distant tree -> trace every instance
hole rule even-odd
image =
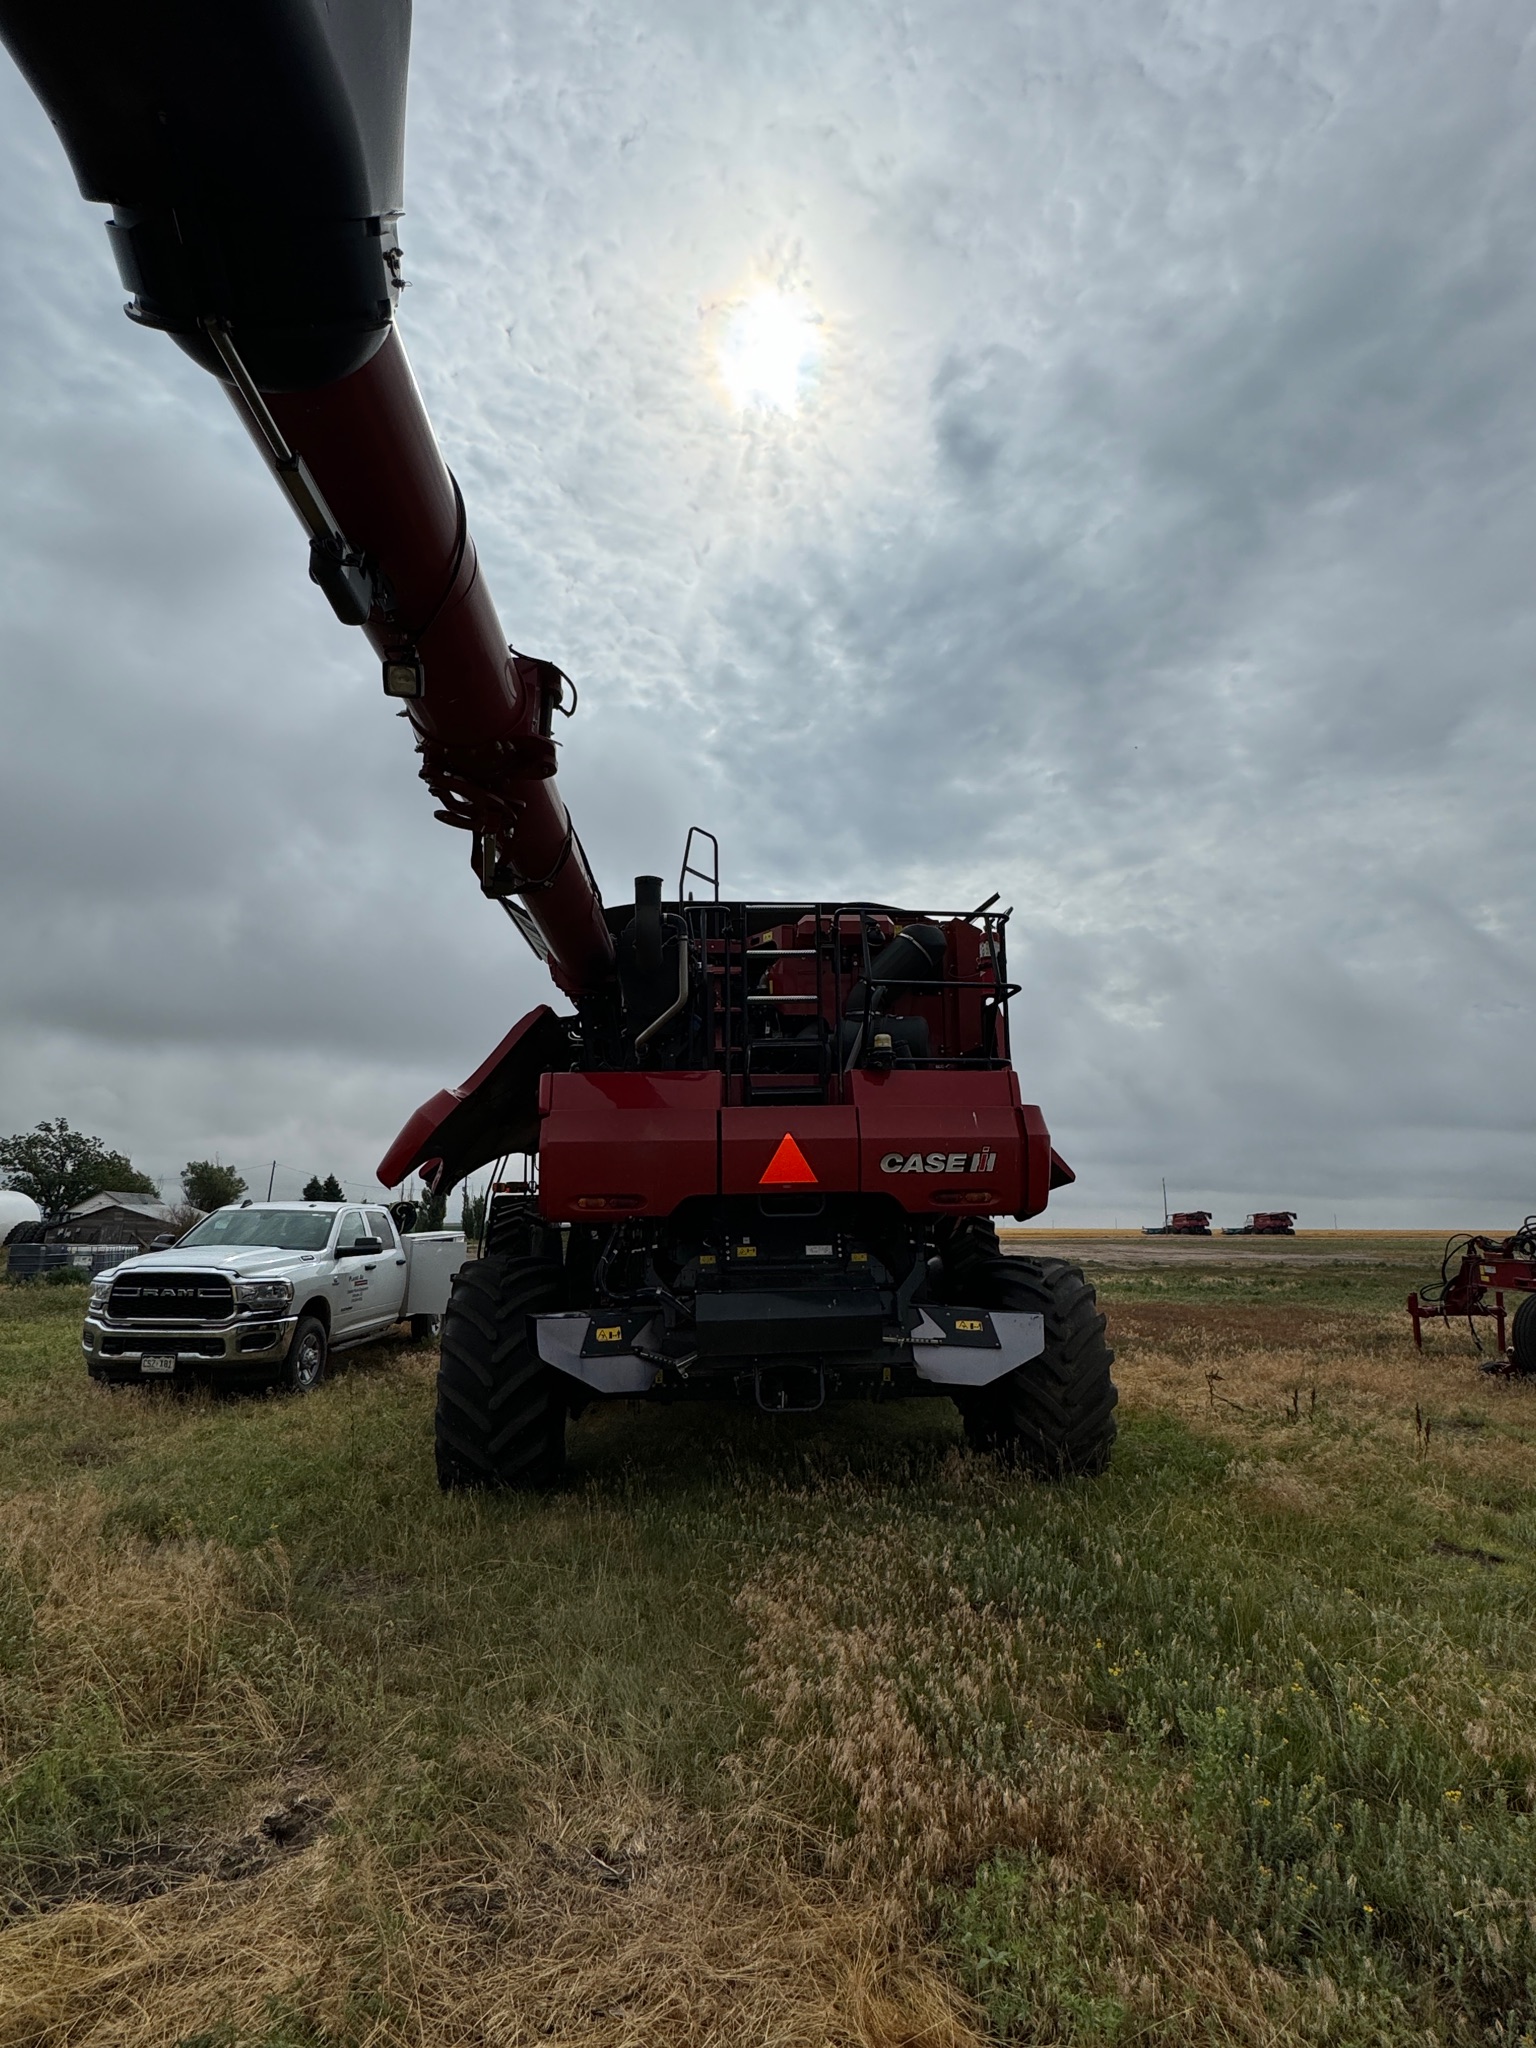
[[[424,1192],[419,1205],[415,1229],[419,1232],[442,1231],[446,1225],[446,1209],[447,1197],[445,1191]]]
[[[476,1241],[482,1236],[485,1216],[486,1198],[484,1194],[471,1195],[466,1188],[462,1201],[460,1226],[467,1240]]]
[[[178,1240],[183,1237],[202,1220],[203,1212],[199,1207],[184,1202],[173,1205],[166,1220],[166,1231]]]
[[[158,1184],[134,1169],[126,1156],[106,1148],[98,1138],[73,1130],[64,1117],[42,1121],[34,1131],[0,1140],[0,1181],[31,1197],[48,1217],[61,1215],[94,1195],[109,1191],[159,1196]]]
[[[187,1203],[205,1212],[238,1202],[247,1189],[247,1182],[231,1167],[207,1160],[188,1162],[181,1173],[181,1184]]]
[[[307,1201],[330,1201],[339,1202],[345,1199],[344,1190],[334,1175],[327,1175],[323,1181],[317,1176],[312,1176],[305,1185],[302,1198]]]

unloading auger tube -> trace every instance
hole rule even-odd
[[[596,885],[555,785],[554,711],[570,708],[559,668],[511,651],[478,564],[462,498],[438,448],[393,321],[402,281],[395,227],[403,206],[403,143],[410,0],[150,0],[131,8],[96,0],[0,0],[0,33],[57,128],[85,198],[113,206],[107,231],[136,323],[163,330],[221,382],[310,536],[310,572],[343,623],[360,626],[382,661],[384,686],[410,720],[439,818],[468,832],[480,887],[507,908],[563,990],[584,1006],[613,986],[614,948]]]

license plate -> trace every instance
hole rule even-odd
[[[140,1370],[143,1375],[165,1375],[174,1373],[177,1365],[176,1353],[146,1353],[141,1358]]]

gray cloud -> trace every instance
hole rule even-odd
[[[583,683],[561,779],[610,895],[637,869],[670,869],[690,818],[723,830],[732,887],[1013,903],[1019,1066],[1081,1177],[1063,1215],[1146,1214],[1163,1171],[1184,1201],[1391,1222],[1493,1220],[1533,1206],[1531,1113],[1507,1105],[1531,1038],[1532,532],[1535,165],[1521,25],[1503,9],[1149,8],[951,7],[916,21],[884,7],[422,8],[418,13],[408,169],[406,336],[513,639],[559,658]],[[0,581],[8,638],[0,774],[0,1129],[63,1110],[163,1168],[198,1150],[331,1163],[360,1178],[417,1099],[469,1069],[543,983],[431,812],[365,660],[304,581],[300,540],[211,384],[156,338],[127,328],[100,229],[18,79],[0,78],[8,301],[0,316]],[[825,312],[826,361],[798,417],[733,416],[709,376],[718,311],[756,275],[800,282]]]

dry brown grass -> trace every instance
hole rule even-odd
[[[528,1511],[396,1501],[419,1389],[357,1379],[309,1409],[112,1408],[60,1435],[60,1484],[0,1504],[0,1776],[7,1791],[77,1751],[100,1777],[98,1833],[64,1852],[25,1854],[9,1921],[0,1902],[0,2048],[168,2048],[205,2037],[219,2048],[511,2048],[556,2041],[592,2048],[975,2048],[998,2035],[960,1985],[1007,1911],[976,1912],[969,1949],[954,1928],[989,1882],[1016,1885],[1020,1933],[1008,1967],[1033,2001],[1012,2040],[1099,2040],[1069,2005],[1079,1991],[1114,2008],[1104,2039],[1269,2048],[1282,2041],[1422,2041],[1424,2029],[1367,2033],[1329,1972],[1270,1968],[1240,1910],[1220,1926],[1224,1820],[1199,1811],[1189,1750],[1129,1735],[1130,1665],[1188,1619],[1113,1603],[1116,1575],[1139,1572],[1222,1607],[1220,1544],[1252,1542],[1256,1574],[1231,1573],[1232,1600],[1270,1621],[1265,1561],[1316,1529],[1315,1581],[1390,1493],[1433,1512],[1411,1535],[1432,1570],[1500,1589],[1513,1573],[1469,1514],[1527,1488],[1536,1389],[1491,1382],[1445,1341],[1418,1360],[1396,1321],[1323,1308],[1131,1302],[1113,1308],[1129,1455],[1102,1488],[1035,1489],[957,1451],[869,1472],[825,1446],[787,1480],[733,1452],[702,1508],[660,1479],[609,1481]],[[581,1657],[605,1657],[633,1613],[582,1591],[629,1568],[671,1579],[689,1613],[714,1590],[735,1629],[708,1638],[746,1699],[686,1795],[576,1687]],[[226,1446],[231,1491],[259,1452],[267,1489],[319,1460],[368,1523],[365,1541],[331,1551],[319,1520],[307,1580],[275,1539],[225,1543],[169,1513],[156,1520],[104,1465],[116,1431]],[[571,1660],[519,1665],[504,1639],[464,1664],[521,1700],[433,1750],[404,1702],[346,1724],[346,1697],[374,1679],[373,1627],[437,1645],[450,1698],[451,1629],[489,1611],[523,1557],[566,1590],[532,1618],[570,1620]],[[1429,1741],[1452,1708],[1470,1754],[1507,1773],[1536,1739],[1513,1610],[1495,1669],[1475,1645],[1424,1635],[1392,1715]],[[1272,1687],[1244,1624],[1194,1641],[1191,1670],[1225,1665],[1233,1702]],[[1349,1609],[1350,1709],[1383,1653],[1405,1654],[1389,1598],[1375,1635],[1361,1595]],[[657,1548],[651,1522],[698,1512],[697,1548]],[[422,1588],[458,1618],[430,1636]],[[1193,1433],[1199,1474],[1177,1476]],[[1304,1624],[1332,1625],[1321,1594]]]
[[[882,1914],[786,1871],[764,1867],[657,1816],[662,1850],[618,1884],[600,1872],[588,1849],[495,1859],[458,1870],[428,1862],[403,1875],[347,1840],[322,1842],[257,1878],[222,1886],[206,1877],[132,1907],[74,1904],[16,1927],[0,1940],[0,2041],[22,2048],[151,2048],[229,2024],[259,2040],[277,2002],[318,2030],[370,2044],[582,2042],[594,2048],[644,2043],[835,2044],[840,2048],[963,2048],[978,2038],[958,1999],[923,1953],[906,1951]],[[592,1812],[574,1830],[578,1843],[599,1829]],[[365,2002],[355,1995],[360,1979],[375,1987]]]
[[[1382,1415],[1427,1402],[1443,1412],[1472,1405],[1480,1412],[1528,1424],[1536,1419],[1536,1382],[1489,1377],[1478,1370],[1478,1359],[1461,1330],[1428,1336],[1422,1354],[1414,1349],[1403,1318],[1313,1307],[1135,1302],[1114,1305],[1109,1312],[1117,1354],[1117,1381],[1135,1398],[1188,1417],[1210,1405],[1203,1375],[1214,1368],[1242,1380],[1231,1389],[1253,1408],[1254,1397],[1289,1395],[1293,1388],[1330,1390],[1359,1401],[1361,1413]]]
[[[1061,1672],[1062,1648],[1027,1607],[978,1603],[951,1580],[945,1555],[914,1555],[905,1527],[852,1540],[830,1520],[806,1554],[783,1555],[743,1590],[741,1601],[753,1623],[752,1684],[771,1709],[775,1730],[762,1755],[783,1788],[827,1780],[848,1804],[848,1825],[830,1848],[830,1868],[914,1917],[999,1857],[1029,1869],[1043,1947],[1053,1910],[1069,1925],[1085,1899],[1112,1903],[1095,1936],[1101,1952],[1074,1959],[1081,1982],[1111,1986],[1126,2036],[1270,2044],[1293,2027],[1305,2038],[1333,1995],[1330,1983],[1304,1985],[1261,1967],[1194,1905],[1204,1885],[1200,1849],[1178,1807],[1188,1787],[1171,1780],[1149,1821],[1146,1798],[1105,1771],[1101,1737],[1087,1727],[1075,1672]],[[1027,1760],[986,1739],[1000,1693],[1010,1701],[1010,1719],[1024,1702],[1036,1741]],[[970,1468],[982,1495],[994,1484],[988,1467]],[[882,1615],[873,1628],[849,1620],[859,1613]]]
[[[154,2048],[223,2027],[263,2039],[276,2003],[319,2031],[365,2044],[534,2043],[828,2043],[860,2048],[963,2048],[978,2038],[964,2000],[945,1982],[909,1917],[809,1867],[793,1832],[750,1804],[719,1822],[617,1783],[581,1787],[580,1773],[551,1769],[528,1785],[526,1833],[471,1841],[463,1820],[443,1829],[457,1850],[394,1860],[368,1834],[368,1784],[330,1784],[322,1765],[304,1763],[306,1685],[322,1654],[294,1625],[280,1555],[253,1560],[205,1541],[112,1539],[100,1497],[85,1487],[11,1502],[0,1516],[0,1556],[35,1603],[30,1684],[7,1695],[3,1724],[6,1771],[16,1774],[49,1724],[89,1700],[111,1713],[122,1748],[148,1743],[192,1786],[219,1791],[205,1832],[42,1868],[32,1897],[0,1933],[0,2042],[8,2048]],[[284,1842],[283,1820],[299,1809],[331,1819]],[[250,1670],[253,1630],[267,1651]]]

